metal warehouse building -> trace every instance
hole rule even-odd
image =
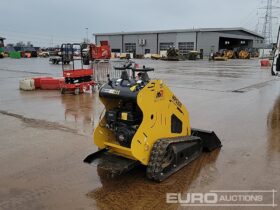
[[[94,34],[96,42],[97,43],[103,40],[108,40],[111,46],[112,52],[129,52],[137,55],[141,55],[149,53],[157,54],[161,51],[167,50],[171,45],[178,49],[183,55],[192,50],[203,51],[203,55],[209,55],[212,49],[215,52],[224,49],[232,49],[240,47],[247,48],[259,48],[263,47],[264,38],[260,35],[256,33],[243,28],[202,28],[200,29],[188,29],[172,30],[150,31],[131,32],[109,33],[102,33]]]

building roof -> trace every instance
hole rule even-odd
[[[257,33],[241,27],[237,27],[233,28],[206,28],[188,29],[182,29],[166,30],[148,31],[144,31],[126,32],[122,32],[104,33],[94,33],[93,35],[101,36],[118,35],[129,35],[141,34],[145,34],[164,33],[174,33],[193,32],[214,32],[233,31],[242,31],[251,35],[256,36],[260,38],[264,38],[263,36]]]
[[[4,37],[0,37],[0,40],[5,40],[5,38]]]

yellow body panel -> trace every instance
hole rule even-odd
[[[226,50],[224,53],[224,57],[229,58],[227,59],[232,59],[234,55],[234,52],[231,50]]]
[[[190,135],[191,132],[190,127],[188,113],[184,106],[161,80],[153,80],[142,89],[139,93],[137,97],[137,103],[143,113],[143,120],[141,124],[133,138],[131,146],[131,150],[134,157],[139,160],[142,164],[147,165],[149,160],[150,154],[154,143],[158,140],[162,138],[166,138],[182,136]],[[171,117],[174,113],[182,122],[182,133],[171,133]]]
[[[249,51],[248,53],[246,50],[241,50],[239,53],[239,58],[242,59],[249,59],[250,57]]]
[[[125,157],[127,158],[134,159],[130,148],[123,147],[114,143],[105,142],[105,145],[110,147],[111,151],[112,152]]]
[[[147,165],[153,145],[158,139],[166,138],[184,136],[190,135],[191,133],[188,113],[185,107],[161,80],[152,80],[137,94],[137,103],[143,114],[143,119],[132,140],[130,149],[119,145],[114,134],[110,129],[106,128],[105,115],[102,119],[94,132],[94,143],[100,148],[109,147],[111,151],[127,158],[139,160],[143,165]],[[171,116],[174,114],[182,123],[182,133],[171,133]],[[106,109],[107,110],[117,107],[119,100],[117,99],[100,98]]]

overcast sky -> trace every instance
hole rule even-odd
[[[92,41],[92,33],[151,30],[214,27],[243,27],[254,31],[258,22],[257,12],[260,17],[263,11],[257,9],[265,4],[265,0],[137,0],[55,0],[2,0],[0,6],[0,35],[7,38],[6,43],[14,43],[20,41],[30,41],[37,46],[46,46],[60,44],[63,42],[78,42],[86,37],[86,28],[88,28],[88,35]],[[274,32],[277,30],[277,19],[275,19]]]

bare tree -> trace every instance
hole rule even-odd
[[[16,43],[16,47],[24,47],[25,45],[23,41],[18,42]]]
[[[33,47],[33,43],[32,45],[31,41],[28,41],[26,45],[28,47]]]

